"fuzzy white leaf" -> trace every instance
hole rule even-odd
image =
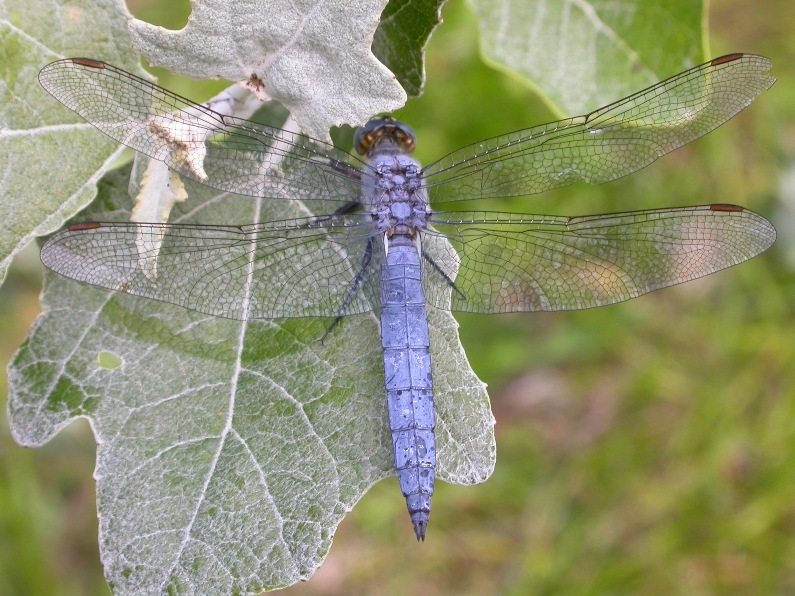
[[[202,0],[193,3],[193,12],[186,27],[179,31],[171,31],[137,20],[131,21],[130,30],[136,45],[151,63],[194,78],[220,78],[244,82],[280,102],[290,111],[305,134],[320,139],[328,139],[328,128],[344,124],[361,125],[377,113],[394,111],[406,102],[406,94],[392,73],[372,54],[371,46],[386,0],[366,0],[354,3],[343,0],[294,2],[281,0],[266,3],[256,0],[231,3],[223,0]]]
[[[108,582],[121,593],[252,593],[309,578],[328,554],[335,528],[372,484],[395,473],[387,413],[378,320],[374,314],[347,317],[322,344],[318,340],[330,322],[324,318],[242,322],[210,317],[170,305],[89,287],[49,274],[42,300],[45,310],[9,367],[9,419],[16,441],[29,446],[40,445],[76,417],[89,418],[98,444],[96,471],[101,552]],[[437,416],[438,479],[461,484],[481,483],[492,473],[495,457],[493,422],[485,387],[471,371],[457,337],[457,324],[449,312],[429,311]],[[259,200],[221,193],[187,182],[190,199],[175,205],[170,222],[242,223],[311,214],[319,204]],[[108,175],[86,219],[127,221],[126,170]],[[396,482],[393,499],[404,501]],[[406,514],[405,532],[412,531]],[[102,365],[110,358],[117,366]]]
[[[131,41],[127,32],[128,13],[122,0],[43,0],[35,2],[9,0],[0,3],[0,36],[4,50],[2,75],[3,97],[0,107],[0,169],[4,173],[0,182],[0,219],[5,223],[0,232],[0,282],[12,257],[34,238],[51,232],[89,203],[95,195],[97,182],[121,153],[118,145],[103,136],[73,112],[65,108],[43,90],[37,80],[38,71],[48,63],[63,57],[87,54],[113,62],[134,73],[145,76],[136,57],[129,51]]]

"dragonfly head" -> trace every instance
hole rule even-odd
[[[412,154],[416,145],[416,135],[410,127],[390,117],[371,119],[365,126],[358,129],[354,138],[354,147],[360,155],[370,156],[377,148],[379,153],[393,153]]]

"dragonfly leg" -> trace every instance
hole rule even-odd
[[[307,223],[302,226],[303,228],[318,227],[318,224],[327,222],[339,216],[355,211],[357,207],[361,206],[361,203],[357,201],[349,201],[331,213],[326,215],[317,216]]]
[[[456,286],[454,282],[441,267],[438,263],[436,263],[430,255],[423,249],[422,254],[423,258],[433,267],[435,271],[441,275],[446,282],[459,296],[462,300],[466,300],[466,297],[462,291]]]
[[[328,328],[319,340],[322,343],[329,334],[344,316],[349,305],[360,288],[364,280],[366,273],[371,261],[374,247],[374,237],[368,239],[368,243],[362,258],[362,264],[336,316]]]
[[[349,201],[334,211],[331,215],[334,216],[342,215],[353,212],[357,207],[361,206],[361,203],[358,201]]]
[[[346,162],[335,159],[330,159],[328,163],[329,167],[346,177],[360,182],[362,178],[362,172],[353,167]]]

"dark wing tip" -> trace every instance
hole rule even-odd
[[[755,256],[763,252],[773,245],[777,237],[777,232],[772,223],[762,216],[752,211],[746,209],[740,206],[729,204],[712,204],[708,206],[710,211],[716,212],[739,213],[745,213],[755,220],[757,225],[754,227],[759,242],[758,246],[759,250],[748,257]]]
[[[81,57],[76,57],[68,60],[75,64],[91,68],[102,69],[106,68],[107,64],[105,62],[89,58]]]
[[[744,208],[736,205],[728,204],[713,204],[708,207],[712,211],[738,212],[744,211]]]
[[[765,89],[770,88],[776,81],[775,77],[762,74],[769,71],[772,67],[772,61],[767,57],[755,54],[741,53],[732,53],[712,59],[707,64],[712,67],[716,67],[722,65],[743,60],[751,71],[758,76],[763,77],[766,81]]]
[[[68,226],[66,229],[71,232],[76,232],[80,231],[96,229],[102,227],[102,224],[98,222],[81,222]]]
[[[741,53],[732,53],[715,58],[710,61],[710,65],[714,66],[735,61],[740,59],[749,54]]]
[[[53,70],[57,74],[61,67],[66,64],[82,66],[95,69],[104,69],[108,66],[105,62],[89,58],[81,57],[62,59],[50,63],[44,66],[40,71],[38,77],[40,82],[48,92],[52,93],[48,87],[48,80],[51,75]]]

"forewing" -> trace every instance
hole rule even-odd
[[[567,185],[579,180],[596,184],[616,179],[643,168],[662,156],[700,137],[724,123],[750,104],[755,97],[775,82],[774,78],[765,74],[771,66],[770,59],[755,55],[731,54],[693,68],[635,94],[586,115],[551,123],[489,139],[457,150],[425,168],[423,173],[432,203],[461,200],[528,195]]]
[[[434,228],[424,235],[423,246],[432,246],[437,257],[434,263],[424,260],[424,287],[428,303],[443,309],[480,313],[570,310],[590,308],[627,300],[648,292],[704,276],[747,260],[763,252],[774,242],[776,234],[772,224],[757,214],[732,205],[709,205],[686,208],[654,210],[580,217],[524,216],[495,213],[435,213],[430,220]],[[441,268],[455,282],[454,290],[437,268]],[[458,275],[447,265],[460,260]],[[445,252],[443,239],[453,247]]]
[[[351,215],[289,220],[244,226],[210,226],[175,224],[94,223],[76,224],[59,231],[46,242],[41,251],[42,262],[50,269],[69,278],[110,289],[175,304],[210,315],[241,320],[245,319],[336,316],[362,270],[363,261],[370,260],[361,286],[345,309],[346,314],[364,313],[378,307],[378,286],[383,250],[374,225],[369,217]],[[376,245],[371,257],[365,258],[371,237]]]
[[[255,197],[290,199],[316,199],[348,202],[358,200],[360,195],[361,175],[360,169],[367,166],[347,153],[320,141],[250,121],[224,115],[192,102],[138,77],[100,61],[76,58],[56,61],[44,67],[38,77],[42,86],[58,100],[108,136],[150,157],[161,161],[184,176],[219,190]]]

